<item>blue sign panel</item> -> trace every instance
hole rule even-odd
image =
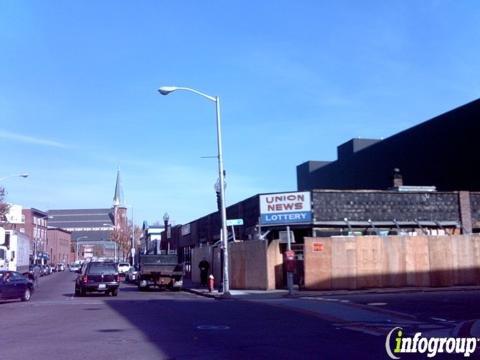
[[[310,223],[312,220],[312,212],[290,212],[288,213],[284,213],[262,214],[261,217],[261,225],[289,224],[293,224]]]

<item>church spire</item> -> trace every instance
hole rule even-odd
[[[120,175],[120,171],[118,168],[117,172],[117,176],[116,180],[115,191],[113,199],[113,206],[115,207],[122,206],[124,205],[123,190],[121,183]]]

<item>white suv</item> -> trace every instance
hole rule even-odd
[[[118,264],[118,270],[119,274],[124,274],[128,272],[130,268],[130,264],[125,262],[122,262]]]

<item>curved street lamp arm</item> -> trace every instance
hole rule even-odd
[[[23,174],[18,174],[5,176],[0,178],[0,181],[2,181],[6,179],[14,177],[18,177],[27,178],[29,175],[25,173],[21,173]]]
[[[204,97],[214,102],[217,102],[217,97],[214,97],[206,94],[202,92],[191,88],[185,87],[176,87],[176,90],[180,90],[189,91]]]

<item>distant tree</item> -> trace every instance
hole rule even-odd
[[[112,231],[110,236],[111,240],[117,243],[118,248],[118,252],[119,256],[120,254],[122,255],[118,257],[125,258],[126,253],[127,254],[128,254],[129,244],[129,240],[130,238],[128,232],[121,228],[119,229],[117,228]]]
[[[118,247],[119,253],[124,257],[122,258],[128,259],[131,255],[132,240],[132,236],[133,230],[132,232],[133,225],[130,220],[128,224],[126,230],[118,229],[113,230],[110,237],[112,241],[116,242]],[[143,233],[142,228],[135,224],[134,230],[135,228],[135,242],[134,246],[137,252],[138,252],[141,245],[141,237]]]
[[[9,209],[9,205],[5,202],[6,194],[6,192],[4,188],[2,187],[0,187],[0,221],[4,221],[6,220],[5,216]]]

